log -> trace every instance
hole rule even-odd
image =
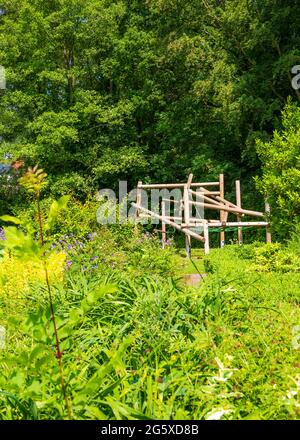
[[[140,181],[138,182],[137,193],[137,197],[136,201],[137,205],[140,205],[142,202],[142,193],[141,189],[142,181]],[[137,208],[135,214],[135,215],[138,220],[140,213],[140,212]]]
[[[189,174],[187,184],[187,189],[190,189],[192,183],[193,175],[194,174]]]
[[[268,225],[266,229],[266,243],[272,243],[272,237],[271,232]],[[265,204],[265,210],[267,217],[269,217],[271,212],[271,208],[270,205],[266,199]]]
[[[216,223],[216,222],[209,221],[208,224],[209,227],[226,227],[245,227],[249,226],[260,227],[266,227],[270,224],[267,222],[226,222],[225,224],[220,222]]]
[[[147,213],[151,215],[151,217],[155,217],[174,227],[176,229],[183,232],[200,241],[204,242],[204,237],[191,231],[187,229],[184,229],[179,225],[166,218],[143,207],[132,202],[132,206]]]
[[[221,203],[208,197],[204,194],[206,194],[209,192],[204,192],[204,193],[201,191],[197,192],[192,190],[189,190],[189,193],[193,195],[196,195],[198,198],[199,196],[201,197],[205,200],[211,203],[215,204],[219,206],[220,204]]]
[[[208,222],[209,221],[205,220],[203,222],[203,232],[205,241],[204,243],[205,255],[208,255],[210,250],[209,241],[209,235]]]
[[[188,190],[188,186],[186,185],[184,188],[183,203],[184,201],[184,222],[187,224],[189,224],[190,212],[189,193]]]
[[[241,208],[241,195],[240,180],[236,180],[235,184],[236,188],[236,203],[238,208]],[[243,242],[243,232],[241,228],[238,228],[238,242],[241,246]],[[237,215],[237,221],[240,222],[241,220],[241,216],[239,215]]]
[[[224,191],[225,193],[224,184],[224,174],[220,174],[219,177],[220,195],[221,198],[224,199]],[[225,231],[221,231],[220,236],[220,247],[223,248],[225,244]],[[224,209],[220,211],[220,220],[221,222],[226,220],[225,217]]]
[[[166,243],[166,224],[162,219],[162,247],[164,250]],[[162,202],[162,217],[166,217],[165,206],[165,202]]]
[[[236,208],[238,208],[238,206],[227,200],[215,194],[214,193],[204,189],[203,188],[201,192],[197,192],[192,190],[189,190],[191,194],[199,196],[199,194],[208,201],[207,197],[209,196],[213,196],[215,198],[213,199],[209,198],[209,201],[212,203],[217,204],[221,204],[226,206],[230,206]]]
[[[167,202],[177,204],[175,203],[180,204],[182,203],[182,200],[179,201],[171,199],[162,199],[162,202]]]
[[[138,186],[139,188],[144,189],[166,189],[183,188],[187,184],[185,183],[176,183],[174,184],[143,184]],[[205,187],[214,186],[218,186],[220,182],[201,182],[199,183],[191,183],[191,187],[201,187],[201,186]]]
[[[223,205],[217,206],[217,205],[199,202],[190,201],[190,203],[208,208],[210,209],[222,211],[226,211],[234,213],[244,214],[246,215],[260,217],[264,217],[264,213],[255,211],[241,209],[239,208],[234,208]]]

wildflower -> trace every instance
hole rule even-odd
[[[94,261],[99,258],[98,257],[98,256],[95,256],[91,258],[90,261]]]
[[[0,228],[0,240],[4,241],[5,239],[5,235],[4,230]]]
[[[223,416],[228,414],[232,412],[232,410],[228,409],[229,410],[225,409],[216,410],[214,409],[207,414],[206,419],[207,420],[220,420]]]

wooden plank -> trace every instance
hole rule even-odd
[[[235,182],[236,192],[236,204],[238,208],[240,208],[242,207],[241,202],[241,195],[240,180],[236,180]],[[238,241],[239,245],[242,245],[243,243],[243,232],[241,228],[238,228]],[[240,222],[241,220],[241,215],[237,215],[237,221]]]
[[[270,229],[268,225],[266,229],[266,243],[272,243],[272,237]],[[271,212],[271,208],[269,203],[267,199],[265,202],[265,212],[267,217],[269,217]]]
[[[165,217],[163,217],[160,215],[141,206],[136,204],[137,203],[132,203],[132,206],[147,213],[151,215],[151,217],[155,217],[161,220],[164,220],[165,223],[170,225],[174,227],[176,229],[183,232],[200,241],[204,242],[204,237],[191,231],[188,229],[184,229],[183,230],[182,225],[178,225],[177,223],[173,222]]]
[[[200,202],[190,201],[190,203],[207,208],[214,210],[225,211],[242,214],[259,217],[264,217],[264,213],[255,211],[247,210],[239,208],[234,208],[223,205],[218,206],[213,204],[204,203]]]

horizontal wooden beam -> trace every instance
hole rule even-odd
[[[163,202],[165,202],[177,204],[181,204],[183,200],[178,201],[180,200],[166,199],[162,199]]]
[[[135,204],[137,203],[132,203],[132,206],[144,212],[145,212],[151,216],[159,219],[165,223],[170,225],[174,227],[176,229],[183,232],[187,235],[189,235],[194,238],[200,241],[204,242],[204,237],[194,232],[189,230],[190,229],[184,229],[179,225],[177,223],[173,222],[167,218],[153,212],[145,208],[140,205]]]
[[[262,217],[264,217],[264,213],[255,211],[240,209],[242,208],[235,208],[223,205],[218,206],[213,204],[199,202],[191,201],[188,203],[192,204],[206,208],[214,210],[225,211],[235,213],[243,214],[251,216]]]
[[[191,190],[189,190],[189,193],[193,195],[195,195],[202,198],[208,202],[214,204],[218,206],[220,206],[220,202],[212,199],[210,198],[206,195],[204,195],[210,193],[208,192],[209,191],[205,192],[200,191],[198,192]]]
[[[208,224],[209,227],[221,227],[219,228],[226,227],[245,227],[249,226],[260,227],[265,227],[269,225],[269,223],[267,222],[226,222],[225,224],[220,222],[217,223],[209,221]]]
[[[138,188],[143,189],[170,189],[183,188],[187,184],[185,183],[179,183],[175,184],[171,183],[173,184],[144,184],[138,185]],[[202,182],[198,183],[191,183],[191,187],[203,187],[218,186],[220,182]]]

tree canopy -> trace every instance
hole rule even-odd
[[[291,87],[291,67],[300,62],[300,20],[297,0],[192,0],[188,2],[181,0],[54,0],[50,2],[39,0],[4,0],[1,7],[0,24],[0,63],[6,70],[7,90],[0,95],[0,155],[7,153],[30,164],[39,162],[51,176],[51,191],[56,195],[68,191],[83,197],[93,189],[106,185],[113,186],[118,179],[126,179],[134,186],[137,180],[182,180],[191,170],[199,178],[212,179],[221,171],[233,178],[246,175],[250,186],[251,176],[260,172],[261,163],[256,150],[256,140],[268,141],[273,131],[281,127],[280,114],[290,94],[295,102],[300,94]]]

